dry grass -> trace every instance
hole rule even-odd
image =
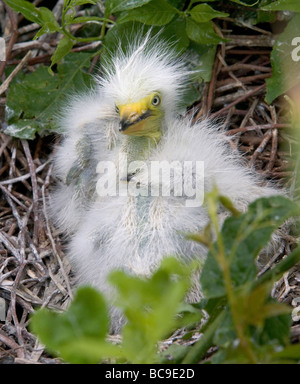
[[[61,311],[66,307],[72,298],[71,285],[72,273],[64,253],[65,245],[49,221],[46,206],[47,197],[53,181],[52,176],[51,153],[58,141],[53,137],[39,138],[31,142],[14,139],[1,133],[0,139],[0,306],[5,302],[7,314],[5,320],[0,318],[0,362],[33,363],[55,363],[59,361],[49,356],[28,329],[28,317],[37,307],[44,306]],[[195,107],[195,119],[209,115],[222,121],[231,138],[231,145],[242,152],[249,166],[253,166],[265,177],[289,189],[293,188],[294,177],[293,149],[294,141],[288,121],[285,104],[279,100],[269,106],[264,102],[265,88],[265,79],[271,75],[270,56],[272,37],[269,31],[255,31],[244,29],[242,35],[234,35],[232,42],[222,45],[218,50],[211,82],[204,87],[202,100]],[[51,52],[55,43],[50,35],[42,38],[38,47],[30,47],[24,43],[30,41],[34,25],[28,26],[26,30],[18,27],[19,19],[2,8],[1,16],[7,22],[6,31],[8,42],[8,59],[6,64],[20,64],[18,69],[33,70],[41,63],[48,64]],[[293,299],[300,296],[300,271],[295,268],[274,286],[273,294],[280,300],[292,304]],[[281,252],[275,255],[265,270],[288,253],[295,242],[294,237],[288,236],[283,241]],[[232,26],[230,20],[224,23],[218,32],[229,37]],[[300,327],[299,323],[292,326],[292,340],[300,342]],[[5,95],[9,86],[9,80],[0,95],[0,106],[2,113],[6,101]],[[35,48],[33,57],[28,56],[22,61],[29,48]],[[4,65],[0,65],[0,75],[3,76]]]

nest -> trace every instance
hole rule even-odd
[[[38,307],[46,307],[60,311],[65,309],[72,298],[71,284],[72,274],[70,266],[65,256],[65,246],[59,235],[50,223],[47,213],[46,201],[53,182],[51,175],[52,171],[51,154],[57,140],[52,136],[29,141],[15,139],[2,133],[0,137],[0,329],[0,361],[4,363],[56,363],[60,361],[48,355],[28,327],[30,314]],[[262,30],[244,29],[245,35],[233,35],[226,24],[218,31],[225,37],[230,37],[231,41],[218,48],[211,81],[204,86],[201,101],[194,106],[195,120],[207,115],[221,122],[229,135],[232,147],[241,151],[249,167],[254,167],[264,178],[289,189],[293,187],[293,149],[294,141],[286,113],[286,108],[282,100],[278,100],[270,106],[263,102],[266,90],[265,79],[271,76],[270,54],[274,36],[268,31]],[[28,46],[18,42],[16,36],[22,36],[15,24],[11,24],[12,32],[9,47],[9,63],[21,64],[31,70],[39,63],[48,64],[50,55],[40,47],[35,56],[24,61],[17,60],[13,48],[18,43],[18,53],[25,56]],[[278,300],[292,304],[294,298],[300,296],[300,271],[293,267],[274,287],[273,294]],[[282,251],[274,256],[264,270],[271,268],[273,264],[289,253],[296,239],[288,235],[283,241]],[[294,342],[300,342],[300,325],[295,323],[292,327],[291,337]],[[53,47],[56,43],[48,36],[41,43]],[[4,89],[0,103],[2,110],[5,104]],[[5,304],[5,317],[3,309]]]

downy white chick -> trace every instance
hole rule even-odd
[[[65,111],[60,123],[64,133],[64,139],[57,151],[55,159],[55,170],[57,179],[61,180],[51,199],[52,214],[58,227],[70,237],[68,256],[72,263],[80,284],[90,284],[100,289],[111,300],[114,295],[113,289],[107,282],[107,276],[112,270],[121,269],[137,275],[149,276],[166,255],[174,255],[185,261],[204,258],[207,252],[204,246],[185,239],[184,234],[202,231],[208,222],[208,214],[201,201],[201,177],[197,181],[196,163],[204,162],[203,180],[205,193],[216,185],[220,193],[229,197],[238,209],[245,211],[249,203],[259,197],[279,194],[272,186],[262,187],[258,176],[246,167],[238,153],[232,150],[224,133],[206,119],[193,125],[189,119],[176,117],[177,107],[186,85],[189,74],[183,61],[174,58],[167,45],[149,36],[133,43],[125,54],[120,48],[101,78],[97,78],[97,86],[88,93],[74,97]],[[169,170],[162,171],[162,178],[150,177],[151,167],[159,161],[178,166],[168,179]],[[112,332],[119,332],[123,321],[118,309],[111,308]],[[197,286],[189,295],[189,301],[198,301],[201,295],[201,289]],[[169,196],[162,196],[162,192],[157,195],[157,186],[169,188]],[[133,187],[133,193],[124,193],[124,187]],[[191,197],[190,191],[196,191],[198,187],[200,194]],[[191,172],[183,175],[187,163]],[[224,219],[224,213],[220,212],[220,222]]]

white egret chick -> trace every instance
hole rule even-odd
[[[187,86],[189,74],[183,61],[174,57],[167,44],[149,36],[134,42],[125,54],[120,48],[104,71],[103,77],[96,79],[97,86],[89,92],[74,97],[65,111],[60,123],[64,133],[64,139],[57,151],[55,159],[55,173],[59,183],[51,198],[52,214],[57,226],[70,237],[68,255],[78,279],[78,284],[90,284],[98,288],[112,301],[114,294],[113,289],[106,280],[111,270],[120,269],[136,275],[148,276],[156,269],[165,256],[173,255],[184,261],[205,258],[207,250],[204,246],[185,239],[184,233],[195,233],[204,229],[209,220],[203,200],[204,195],[216,185],[220,193],[230,198],[239,210],[245,211],[249,203],[259,197],[279,194],[272,186],[262,186],[260,178],[251,170],[246,168],[239,154],[231,148],[224,132],[207,120],[192,124],[190,119],[177,116],[178,105]],[[123,321],[118,310],[111,309],[111,332],[119,332]],[[201,290],[197,285],[189,295],[189,300],[196,301],[201,297]],[[220,223],[224,218],[225,212],[220,212]]]

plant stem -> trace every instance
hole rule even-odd
[[[66,14],[71,7],[69,5],[69,0],[64,1],[64,5],[62,13],[61,24],[62,22],[61,32],[72,41],[75,42],[83,42],[81,43],[103,40],[103,39],[105,35],[105,30],[107,22],[111,21],[104,18],[101,30],[101,34],[100,37],[96,36],[97,37],[92,37],[82,38],[73,36],[68,29],[68,25],[66,24],[65,19]],[[110,22],[114,23],[113,21]]]
[[[102,28],[101,26],[100,40],[103,40],[105,35],[106,23],[108,22],[104,21],[103,20]]]
[[[208,201],[208,209],[217,237],[218,252],[215,252],[214,254],[217,260],[222,271],[230,309],[231,311],[233,321],[240,343],[241,347],[244,351],[248,359],[251,364],[256,364],[256,358],[248,341],[244,333],[244,328],[242,322],[240,318],[235,296],[233,286],[231,279],[230,269],[230,265],[227,258],[223,240],[219,227],[217,212],[218,200],[218,193],[215,188],[208,196],[207,203]]]
[[[224,319],[225,311],[223,310],[214,320],[207,329],[204,333],[200,340],[196,343],[185,357],[182,362],[184,364],[195,364],[200,362],[204,357],[207,351],[212,345],[212,341],[216,331],[219,327],[223,320]]]

